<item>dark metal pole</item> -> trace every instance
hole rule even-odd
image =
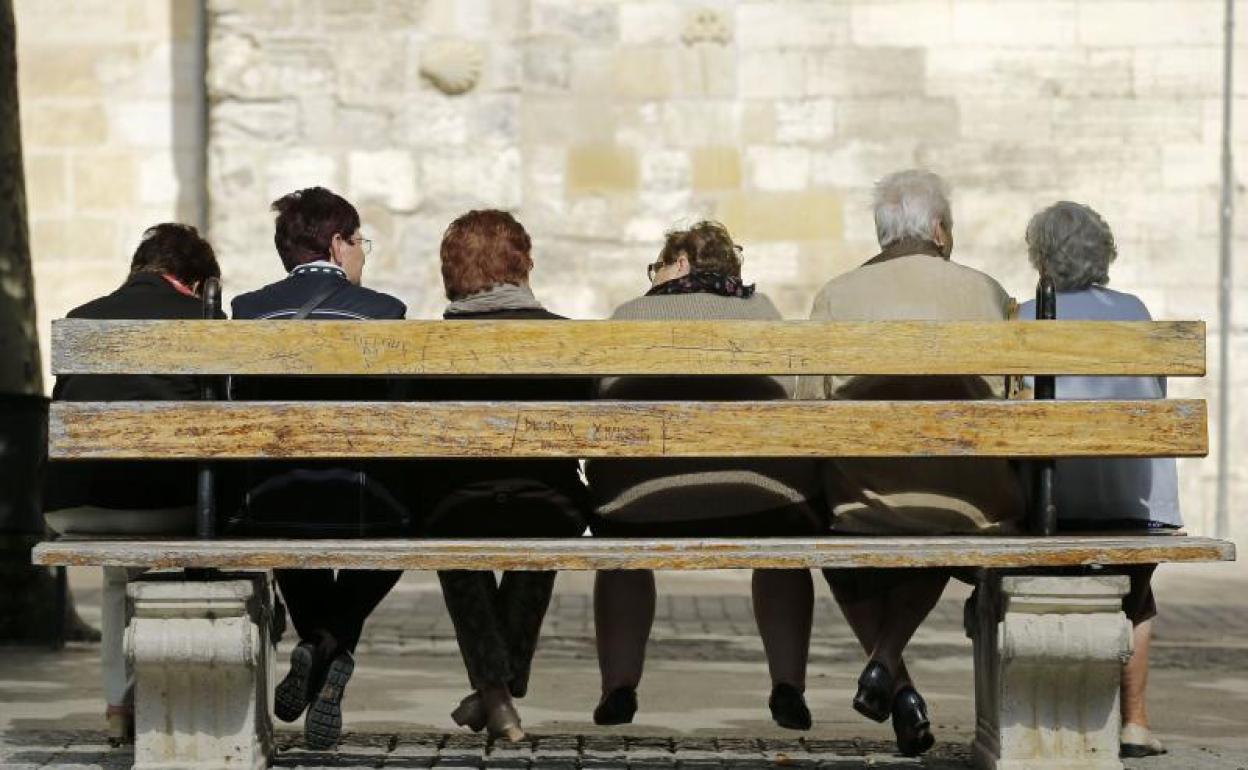
[[[1037,462],[1036,468],[1032,530],[1035,534],[1048,536],[1055,534],[1057,527],[1057,514],[1053,491],[1055,464],[1052,458]],[[1057,316],[1057,306],[1055,285],[1050,277],[1042,275],[1037,286],[1036,303],[1037,310],[1036,320],[1054,320]],[[1053,400],[1055,396],[1055,377],[1051,375],[1037,375],[1035,379],[1034,398],[1038,400]]]
[[[216,533],[215,508],[215,475],[212,463],[203,462],[199,465],[197,483],[197,536],[202,539],[213,539]],[[221,315],[221,290],[219,281],[213,277],[204,282],[203,293],[203,318],[214,319]],[[201,387],[201,400],[216,400],[217,392],[215,377],[204,377]]]

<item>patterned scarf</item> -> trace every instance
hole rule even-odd
[[[740,277],[709,271],[697,271],[653,286],[644,296],[670,295],[698,293],[709,293],[727,297],[747,298],[755,293],[755,284],[745,285]]]

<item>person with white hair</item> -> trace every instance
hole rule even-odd
[[[1029,260],[1039,274],[1052,278],[1057,294],[1057,318],[1074,320],[1151,321],[1149,310],[1137,296],[1107,288],[1109,265],[1118,255],[1113,234],[1105,220],[1089,206],[1061,200],[1032,216],[1026,231]],[[1090,458],[1056,460],[1054,493],[1060,530],[1173,529],[1182,526],[1178,497],[1177,468],[1174,458]],[[1114,570],[1129,577],[1130,589],[1123,602],[1124,612],[1133,625],[1133,654],[1124,666],[1121,682],[1121,756],[1140,757],[1165,753],[1165,747],[1150,733],[1146,705],[1146,689],[1152,621],[1157,612],[1150,579],[1157,565],[1133,565]],[[1057,377],[1054,394],[1060,399],[1119,399],[1164,398],[1167,390],[1164,377]],[[1036,316],[1034,301],[1020,306],[1020,319],[1031,320]]]
[[[1006,321],[1011,299],[993,278],[950,260],[953,244],[953,221],[946,184],[939,176],[924,170],[907,170],[888,175],[874,186],[874,216],[881,252],[860,266],[827,282],[815,298],[810,319],[846,321],[918,320]],[[834,532],[858,534],[932,534],[999,533],[1014,530],[1025,509],[1019,481],[1006,460],[989,458],[851,459],[825,461],[822,474]],[[900,569],[892,570],[824,570],[825,579],[870,661],[859,678],[853,708],[880,723],[891,718],[900,752],[910,757],[923,753],[934,744],[926,703],[916,690],[902,656],[906,644],[939,599],[950,576],[947,570]],[[858,375],[799,378],[798,399],[985,399],[1005,397],[1005,379],[973,376],[916,377]]]

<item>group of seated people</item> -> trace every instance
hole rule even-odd
[[[416,537],[579,537],[662,537],[1000,533],[1018,531],[1026,503],[1017,469],[1004,459],[593,459],[567,459],[384,460],[345,466],[339,462],[260,463],[240,474],[221,504],[230,531],[318,536],[347,518],[363,532]],[[994,278],[952,261],[953,221],[946,184],[930,171],[908,170],[885,176],[874,188],[874,218],[881,252],[819,289],[810,316],[815,321],[1034,319],[1033,303],[1017,308]],[[848,376],[806,377],[614,377],[598,380],[514,378],[405,380],[279,377],[235,379],[232,398],[528,400],[637,399],[985,399],[1006,397],[1005,378]],[[472,690],[451,712],[456,723],[506,741],[524,738],[515,702],[524,696],[556,573],[449,570],[438,573]],[[232,300],[233,319],[403,319],[402,301],[360,285],[370,247],[355,206],[327,189],[309,187],[276,200],[275,245],[288,276]],[[288,722],[303,716],[308,747],[332,747],[341,733],[343,696],[366,619],[400,578],[399,571],[277,570],[275,577],[298,638],[287,673],[275,690],[275,714]],[[892,720],[900,753],[915,756],[933,745],[930,716],[902,654],[909,640],[940,597],[951,574],[943,569],[828,570],[823,574],[867,658],[851,707],[874,721]],[[780,320],[771,300],[741,279],[742,249],[720,223],[703,222],[668,233],[654,263],[645,266],[651,287],[615,310],[611,318],[668,321],[678,333],[683,320]],[[187,533],[193,530],[193,468],[151,470],[150,465],[64,463],[50,469],[46,506],[50,526],[63,532]],[[457,218],[446,230],[439,249],[448,320],[561,319],[543,307],[529,285],[534,263],[529,235],[511,213],[478,209]],[[1031,264],[1057,283],[1059,319],[1144,320],[1149,314],[1137,297],[1105,288],[1116,249],[1108,224],[1088,206],[1060,201],[1034,215],[1024,233]],[[221,274],[211,246],[190,226],[162,223],[145,232],[123,287],[68,314],[80,318],[201,318],[200,288]],[[1177,527],[1179,522],[1174,460],[1059,460],[1056,496],[1064,527]],[[654,575],[642,570],[599,571],[594,587],[594,614],[602,690],[592,720],[606,726],[632,722],[656,600]],[[803,731],[813,722],[804,697],[814,601],[809,569],[759,569],[752,576],[753,606],[773,686],[767,704],[777,725]],[[1160,751],[1147,729],[1143,684],[1153,601],[1147,569],[1133,569],[1124,609],[1136,627],[1136,656],[1125,667],[1123,697],[1124,751]],[[108,716],[118,733],[132,728],[132,682],[120,652],[127,570],[106,567],[103,649]],[[54,399],[195,399],[199,385],[191,378],[71,375],[57,378]],[[1057,381],[1057,398],[1163,397],[1164,382],[1156,378],[1066,378]]]

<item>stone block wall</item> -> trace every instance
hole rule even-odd
[[[203,100],[199,3],[194,0],[17,0],[15,5],[18,45],[19,95],[32,250],[43,359],[47,367],[49,323],[74,307],[121,285],[144,228],[161,221],[197,222],[206,195],[201,167]]]
[[[280,277],[267,205],[282,193],[311,184],[330,185],[358,203],[374,247],[365,280],[406,300],[411,317],[436,317],[443,308],[436,248],[450,219],[473,206],[514,209],[534,237],[538,297],[557,313],[595,318],[646,288],[645,273],[666,229],[708,216],[724,220],[745,247],[746,271],[789,317],[803,317],[819,284],[874,254],[870,183],[892,170],[921,165],[945,175],[954,189],[955,259],[993,274],[1018,298],[1030,296],[1034,281],[1021,236],[1032,212],[1057,199],[1083,200],[1101,211],[1117,233],[1120,255],[1110,285],[1141,295],[1158,318],[1198,318],[1209,322],[1210,376],[1202,381],[1171,381],[1172,394],[1208,398],[1216,420],[1217,275],[1222,9],[1221,0],[689,0],[208,0],[208,188],[211,234],[224,262],[227,296]],[[67,76],[47,85],[24,79],[28,165],[43,164],[32,204],[34,218],[73,224],[35,239],[42,292],[95,291],[110,284],[142,221],[165,209],[144,208],[142,180],[165,180],[182,135],[138,162],[149,164],[127,197],[103,196],[127,211],[127,225],[107,224],[87,202],[93,178],[126,177],[124,144],[168,114],[167,98],[118,90],[117,102],[55,94],[83,79]],[[1216,463],[1212,458],[1181,461],[1185,510],[1194,531],[1211,531]],[[1235,82],[1237,176],[1248,170],[1248,35],[1240,25]],[[1248,449],[1248,372],[1236,368],[1232,420],[1237,459]],[[1236,233],[1236,303],[1241,320],[1248,304],[1247,226],[1241,214]],[[19,34],[53,26],[55,2],[19,0]],[[113,36],[76,20],[63,28],[94,43]],[[1248,494],[1248,474],[1233,462],[1232,501]],[[92,48],[90,72],[116,73]],[[1243,321],[1233,328],[1236,351],[1248,349]],[[165,4],[128,1],[117,5],[151,10]],[[44,302],[44,320],[67,305]],[[69,121],[53,119],[57,109],[75,109]],[[51,248],[59,237],[80,246]],[[115,4],[73,3],[98,10]],[[1237,186],[1237,209],[1248,203]]]

